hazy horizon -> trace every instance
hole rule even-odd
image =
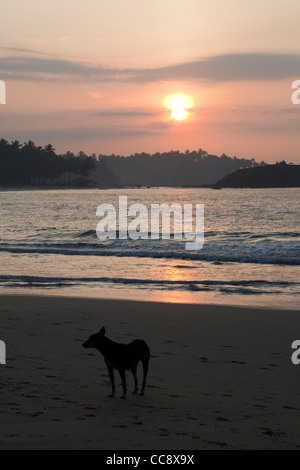
[[[300,6],[298,0],[276,2],[255,0],[247,5],[237,0],[230,0],[225,4],[219,0],[203,3],[196,0],[154,0],[150,5],[133,0],[124,3],[120,0],[108,2],[88,0],[83,4],[78,0],[54,0],[50,3],[28,0],[25,4],[12,0],[1,6],[0,79],[5,81],[7,89],[7,105],[0,105],[1,138],[22,141],[32,140],[38,145],[52,144],[59,153],[83,151],[87,153],[127,155],[144,152],[151,153],[175,150],[183,151],[203,148],[211,154],[236,156],[274,163],[281,161],[300,163],[299,143],[300,105],[292,105],[292,82],[300,79],[299,28]],[[186,94],[191,101],[188,118],[181,120],[172,119],[171,112],[165,105],[166,97],[175,93]]]

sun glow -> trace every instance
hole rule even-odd
[[[171,119],[178,121],[182,121],[188,119],[191,113],[189,112],[194,105],[194,102],[191,96],[184,94],[178,93],[176,94],[168,95],[163,102],[163,106],[167,109],[171,111]]]

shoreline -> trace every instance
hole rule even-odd
[[[292,344],[300,334],[300,316],[298,311],[217,306],[58,297],[0,295],[0,340],[5,341],[7,350],[7,366],[1,365],[0,416],[0,449],[54,449],[155,450],[241,449],[299,449],[300,392],[297,367],[292,364]],[[116,375],[117,398],[109,400],[110,384],[104,360],[98,352],[86,352],[81,344],[102,327],[106,326],[107,336],[112,340],[127,344],[137,338],[145,339],[151,350],[150,368],[145,398],[128,394],[128,400],[120,400],[121,392],[120,378]],[[130,393],[133,385],[131,374],[127,372],[127,381]],[[141,365],[137,372],[141,379]]]
[[[166,186],[163,185],[161,186],[156,185],[152,186],[122,186],[118,187],[84,186],[79,187],[77,186],[12,186],[8,187],[4,186],[0,186],[0,192],[17,191],[29,191],[58,190],[101,190],[105,191],[114,190],[132,190],[155,189],[162,189],[166,188],[175,189],[181,189],[185,190],[190,189],[212,189],[213,191],[220,190],[263,190],[268,189],[272,190],[277,189],[281,189],[285,190],[290,189],[300,189],[300,186],[261,186],[255,187],[249,186],[215,187],[214,188],[215,184],[210,184],[206,185],[178,186],[174,185]]]
[[[198,308],[202,310],[206,308],[214,310],[219,309],[228,310],[228,312],[244,310],[246,312],[255,312],[259,311],[280,312],[300,313],[300,309],[286,308],[270,306],[247,306],[240,304],[235,305],[223,303],[206,303],[170,301],[148,300],[106,297],[97,297],[78,295],[63,295],[44,293],[22,293],[0,292],[0,302],[2,298],[27,298],[44,299],[69,300],[77,301],[76,300],[91,302],[116,303],[150,305],[154,307],[171,305],[176,306]]]

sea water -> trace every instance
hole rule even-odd
[[[0,293],[51,294],[55,295],[174,302],[202,303],[298,309],[300,280],[299,272],[300,256],[299,210],[300,189],[226,189],[219,191],[207,189],[152,188],[148,189],[92,190],[8,190],[0,192],[0,250],[1,254],[0,277]],[[120,196],[127,196],[129,204],[181,204],[205,204],[205,241],[203,249],[196,251],[186,251],[184,241],[173,237],[169,239],[121,240],[98,240],[96,230],[99,220],[95,213],[100,204],[117,204]]]

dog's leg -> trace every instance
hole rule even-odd
[[[143,379],[142,388],[140,394],[142,396],[144,396],[145,393],[146,381],[147,376],[149,368],[149,361],[147,360],[145,361],[143,361]]]
[[[107,365],[107,367],[110,378],[112,388],[112,392],[111,395],[109,395],[110,398],[114,398],[115,396],[115,384],[114,375],[114,371],[113,367],[112,367],[106,363]]]
[[[119,370],[120,375],[122,380],[123,392],[123,396],[122,394],[121,399],[126,399],[127,392],[126,375],[125,370]]]
[[[132,367],[131,371],[133,375],[134,379],[134,391],[131,393],[136,394],[138,393],[138,387],[137,370],[137,365],[136,365]]]

